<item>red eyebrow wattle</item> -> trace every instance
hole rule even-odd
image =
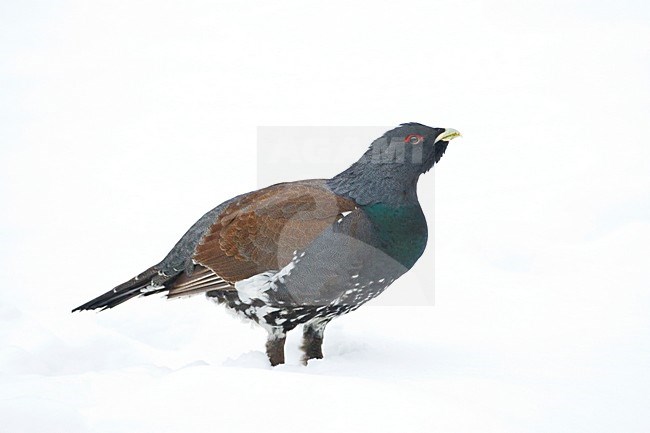
[[[418,139],[418,141],[423,141],[424,137],[422,135],[416,134],[409,134],[409,135],[405,137],[404,142],[410,142],[411,138],[413,137],[417,137]]]

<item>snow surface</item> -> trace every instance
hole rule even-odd
[[[309,431],[390,431],[501,432],[505,431],[642,432],[646,427],[648,353],[638,349],[648,341],[646,310],[648,294],[639,290],[616,300],[603,283],[599,289],[593,277],[570,293],[545,289],[553,284],[553,277],[528,285],[524,294],[516,282],[501,281],[503,285],[471,289],[461,277],[438,292],[437,307],[365,307],[333,322],[326,331],[325,359],[312,361],[305,367],[299,364],[298,333],[288,334],[288,364],[271,369],[262,350],[266,332],[244,324],[200,297],[185,300],[139,299],[104,313],[69,314],[60,301],[48,312],[28,314],[4,303],[0,311],[1,331],[0,419],[6,432],[68,432],[157,431],[162,432],[255,431],[296,431],[309,424]]]
[[[648,126],[650,3],[643,1],[521,1],[287,2],[25,1],[0,4],[0,407],[0,433],[164,432],[488,432],[647,433],[650,429],[650,314],[650,130]],[[465,138],[453,141],[437,169],[421,180],[420,192],[434,237],[418,266],[374,302],[330,324],[325,334],[325,359],[299,365],[298,333],[289,334],[287,365],[271,368],[263,355],[265,332],[242,323],[203,298],[169,301],[154,297],[130,301],[109,312],[70,314],[71,309],[158,262],[194,220],[219,202],[256,187],[256,125],[395,125],[409,120],[459,129]],[[343,169],[368,146],[366,141],[299,157],[303,172],[274,170],[283,179],[332,176],[331,165],[312,164],[327,155]],[[401,296],[424,274],[434,276],[435,307],[398,306],[412,301]]]

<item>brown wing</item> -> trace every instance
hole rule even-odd
[[[326,189],[320,181],[280,184],[250,193],[227,207],[208,230],[197,247],[193,258],[197,265],[198,275],[189,277],[184,275],[176,281],[168,296],[175,296],[202,291],[209,285],[208,289],[232,287],[235,282],[269,270],[279,270],[290,262],[296,250],[301,250],[311,243],[320,233],[342,216],[342,212],[352,211],[357,207],[353,201],[339,196]]]

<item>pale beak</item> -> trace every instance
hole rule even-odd
[[[434,143],[434,144],[440,141],[449,141],[457,137],[458,137],[462,136],[460,132],[456,130],[451,128],[447,128],[437,137]]]

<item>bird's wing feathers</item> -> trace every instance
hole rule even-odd
[[[313,181],[300,183],[280,184],[250,193],[226,206],[205,233],[195,249],[192,259],[197,266],[191,275],[184,274],[174,281],[168,296],[172,297],[218,289],[232,288],[235,282],[271,270],[280,270],[290,262],[295,251],[304,248],[347,212],[355,209],[356,205],[353,201],[334,194],[324,186],[322,182]]]
[[[208,268],[200,265],[195,265],[194,270],[191,274],[183,273],[175,279],[167,294],[167,298],[173,298],[192,295],[206,292],[212,290],[224,290],[235,289],[232,285],[224,280]]]
[[[234,290],[234,283],[264,272],[281,269],[291,261],[294,251],[302,249],[312,242],[345,213],[356,208],[354,201],[339,196],[329,190],[323,181],[315,180],[280,184],[233,198],[207,213],[189,229],[163,261],[134,278],[75,309],[81,310],[113,307],[133,297],[164,292],[171,298],[196,294],[216,290]]]

